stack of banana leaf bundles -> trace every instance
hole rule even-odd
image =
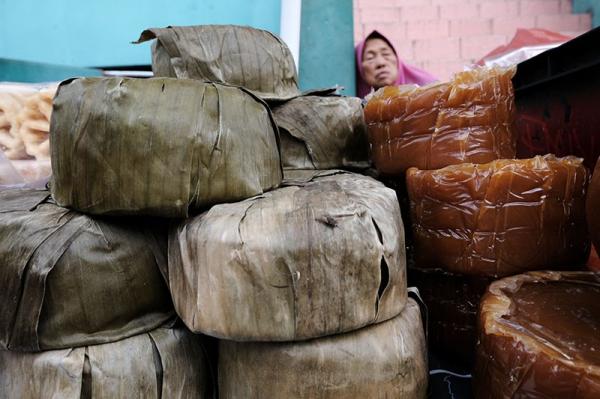
[[[156,39],[152,48],[154,79],[82,78],[62,82],[54,99],[50,138],[53,176],[47,189],[15,188],[0,190],[0,393],[0,397],[123,398],[135,397],[204,398],[305,398],[426,397],[427,365],[425,338],[419,305],[407,295],[404,231],[396,194],[379,182],[360,173],[370,166],[361,100],[335,95],[330,90],[298,91],[294,62],[286,45],[266,31],[234,26],[200,26],[146,30],[139,41]]]

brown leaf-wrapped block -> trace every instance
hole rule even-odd
[[[586,201],[586,214],[588,227],[592,240],[597,252],[600,252],[600,157],[595,167],[588,190]]]
[[[492,277],[463,275],[449,272],[439,268],[426,268],[408,267],[408,281],[410,286],[416,286],[428,309],[428,339],[430,347],[436,350],[436,353],[464,366],[472,366],[475,356],[475,348],[477,340],[477,314],[480,300],[490,283],[494,281]]]
[[[109,342],[154,329],[172,317],[174,312],[167,286],[158,267],[166,268],[166,239],[161,239],[158,229],[139,222],[133,225],[130,220],[113,220],[95,219],[55,205],[46,190],[0,190],[0,296],[0,349],[35,351]]]
[[[410,298],[400,315],[390,320],[348,333],[300,342],[268,343],[220,341],[219,362],[219,392],[221,398],[322,398],[426,398],[428,375],[426,344],[418,305]]]
[[[143,31],[137,43],[157,39],[152,48],[152,68],[155,76],[183,78],[232,84],[245,87],[265,99],[279,99],[295,97],[300,93],[297,86],[298,80],[294,60],[289,49],[283,41],[270,32],[243,26],[225,25],[202,25],[181,27],[153,28]]]
[[[406,301],[406,278],[403,228],[395,193],[370,177],[339,171],[314,171],[307,179],[283,183],[287,186],[241,202],[214,206],[204,214],[184,221],[172,230],[169,239],[169,284],[177,312],[191,330],[222,338],[243,341],[279,341],[300,340],[348,331],[391,318],[400,313]]]
[[[462,164],[431,171],[410,168],[407,173],[407,186],[411,203],[411,220],[413,224],[417,267],[440,267],[453,272],[473,275],[504,276],[532,270],[564,268],[569,269],[583,264],[588,256],[590,245],[585,223],[585,197],[589,174],[578,157],[555,158],[552,154],[524,160],[499,160],[486,164]]]
[[[266,104],[245,90],[228,86],[182,79],[158,78],[152,79],[100,78],[86,78],[66,81],[60,84],[55,100],[51,128],[51,154],[53,175],[52,194],[59,205],[95,214],[143,214],[171,217],[185,217],[190,212],[211,204],[241,200],[261,193],[280,184],[282,176],[276,127]]]
[[[600,398],[600,274],[589,272],[531,272],[526,274],[506,278],[492,284],[482,300],[479,318],[480,339],[477,350],[477,361],[474,378],[474,388],[477,398]]]
[[[369,164],[369,144],[367,140],[362,106],[360,98],[333,96],[301,96],[274,108],[273,115],[281,133],[281,156],[284,169],[323,169],[346,168],[367,168]]]
[[[502,158],[514,158],[516,153],[516,138],[513,126],[515,109],[512,81],[515,69],[479,68],[474,70],[457,73],[449,83],[440,83],[419,87],[410,85],[385,87],[376,92],[365,107],[365,117],[369,137],[372,147],[372,158],[377,169],[384,174],[396,174],[404,172],[410,167],[417,167],[421,169],[435,169],[466,162],[483,163]]]
[[[128,398],[212,398],[212,385],[208,360],[203,347],[202,336],[192,334],[184,328],[158,328],[153,331],[111,343],[35,353],[24,353],[5,351],[0,351],[0,398],[53,398],[76,399],[95,398],[99,399]]]

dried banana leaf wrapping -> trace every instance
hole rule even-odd
[[[433,171],[425,171],[412,168],[407,171],[407,183],[410,200],[416,255],[416,265],[420,267],[438,267],[457,273],[499,277],[532,270],[570,268],[583,264],[589,254],[590,245],[585,223],[585,197],[589,175],[580,158],[571,157],[556,158],[552,154],[524,160],[498,160],[484,165],[468,164],[456,165]]]
[[[586,214],[588,226],[592,241],[595,247],[597,252],[600,251],[600,157],[596,164],[589,186],[586,201]]]
[[[284,169],[324,169],[347,168],[367,168],[369,164],[369,144],[367,139],[362,106],[360,98],[333,96],[301,96],[273,108],[273,115],[281,133],[281,156]]]
[[[6,351],[0,351],[0,398],[49,398],[79,399],[92,398],[98,399],[129,398],[212,398],[212,385],[209,366],[203,346],[203,338],[181,328],[159,328],[152,331],[115,342],[100,345],[80,347],[36,353],[22,353]]]
[[[477,314],[480,300],[490,283],[494,281],[492,277],[463,275],[449,272],[439,268],[426,268],[408,267],[408,285],[417,287],[423,300],[427,304],[428,339],[430,347],[435,349],[436,353],[464,366],[471,366],[475,357],[475,348],[477,340]]]
[[[449,83],[440,83],[420,87],[408,85],[387,87],[377,91],[367,104],[364,111],[374,164],[379,171],[385,174],[401,174],[410,167],[422,169],[435,169],[466,162],[483,163],[502,158],[514,158],[516,154],[516,132],[513,126],[515,116],[514,93],[511,79],[515,72],[514,68],[503,69],[497,67],[479,69],[457,73]]]
[[[220,338],[237,340],[270,341],[300,340],[348,331],[396,316],[403,309],[406,299],[405,253],[403,228],[395,193],[370,177],[339,171],[310,171],[304,178],[289,182],[287,186],[241,202],[214,206],[208,212],[185,221],[171,231],[169,242],[169,284],[177,312],[191,330]]]
[[[152,67],[155,76],[183,78],[224,83],[245,87],[264,99],[282,99],[295,97],[300,94],[295,64],[290,50],[281,39],[267,31],[248,27],[229,25],[202,25],[181,27],[153,28],[143,31],[137,43],[157,39],[152,48]]]
[[[0,256],[0,349],[35,351],[110,342],[154,329],[175,315],[168,289],[158,267],[166,268],[166,238],[161,239],[158,229],[136,222],[133,226],[130,220],[113,220],[95,219],[55,205],[50,199],[47,190],[0,190]]]
[[[221,398],[408,398],[426,398],[428,373],[426,344],[418,305],[410,298],[405,308],[400,315],[388,321],[348,333],[301,342],[268,343],[221,341],[219,360],[219,392]]]
[[[482,300],[479,321],[480,335],[474,379],[474,390],[477,398],[600,398],[600,300],[600,274],[588,272],[531,272],[526,274],[506,278],[492,284]]]
[[[85,78],[66,81],[61,84],[54,102],[54,112],[51,125],[51,144],[53,177],[52,194],[59,205],[95,214],[142,214],[171,217],[186,217],[190,211],[213,204],[244,199],[261,193],[280,184],[282,176],[278,146],[277,130],[267,105],[243,89],[216,84],[180,79]]]

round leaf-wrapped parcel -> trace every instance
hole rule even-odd
[[[335,398],[426,398],[428,375],[426,344],[418,305],[410,298],[401,314],[393,319],[348,333],[299,342],[285,342],[281,343],[220,341],[219,352],[219,392],[221,398],[316,398],[320,399]]]
[[[367,139],[361,100],[355,97],[327,96],[301,96],[273,108],[273,116],[279,128],[281,139],[281,156],[284,169],[323,169],[350,168],[354,169],[367,168],[369,164],[369,144]]]
[[[55,205],[46,190],[0,190],[0,298],[0,349],[35,351],[87,345],[113,341],[154,329],[174,316],[174,310],[167,286],[159,268],[166,268],[166,232],[161,238],[159,226],[145,226],[143,222],[132,224],[131,220],[108,220],[90,217]]]
[[[455,165],[432,171],[425,171],[412,168],[407,171],[407,186],[411,203],[411,218],[415,242],[416,263],[418,267],[440,267],[456,273],[499,277],[532,270],[565,268],[569,269],[584,264],[589,254],[590,245],[585,222],[585,201],[588,173],[580,158],[571,157],[557,158],[551,155],[523,160],[499,160],[480,165],[472,164]]]
[[[422,169],[436,169],[465,162],[484,163],[501,158],[514,158],[516,154],[516,132],[513,126],[515,112],[514,93],[511,79],[515,72],[514,68],[495,68],[480,68],[455,74],[449,83],[436,83],[421,87],[412,85],[392,86],[381,89],[374,94],[365,107],[365,117],[369,138],[372,145],[372,158],[377,169],[384,174],[401,174],[410,167]]]
[[[600,157],[596,164],[589,186],[586,201],[586,214],[589,231],[594,245],[597,252],[600,252]]]
[[[241,202],[214,206],[205,213],[182,222],[171,231],[169,238],[169,283],[176,311],[191,330],[220,338],[242,341],[285,341],[306,339],[348,331],[391,318],[400,313],[406,301],[406,266],[403,228],[398,205],[394,192],[375,180],[361,175],[338,171],[310,171],[308,177],[285,182],[287,186]]]
[[[481,303],[479,319],[479,339],[474,379],[474,388],[477,398],[599,398],[600,392],[600,274],[589,272],[532,272],[499,280],[490,286]]]
[[[295,64],[291,52],[285,43],[275,35],[267,31],[243,26],[225,25],[202,25],[196,26],[153,28],[143,31],[137,43],[157,39],[152,48],[152,68],[155,76],[183,78],[226,83],[244,87],[265,99],[285,99],[294,97],[300,94]]]
[[[102,78],[83,78],[62,82],[55,99],[51,126],[52,194],[58,204],[94,214],[142,214],[170,217],[186,217],[189,211],[217,203],[241,200],[261,193],[280,184],[282,177],[276,127],[266,104],[243,89],[222,85],[182,79],[157,78],[152,79]]]
[[[203,337],[191,333],[184,328],[158,328],[153,331],[110,343],[34,353],[27,353],[0,351],[0,398],[49,398],[80,399],[93,398],[97,399],[132,398],[211,398],[214,383],[211,379],[210,366],[203,345]]]

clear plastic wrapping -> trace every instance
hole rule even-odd
[[[374,164],[379,171],[385,174],[399,174],[411,167],[423,169],[435,169],[466,162],[483,163],[502,158],[514,158],[516,153],[516,134],[513,126],[515,112],[513,87],[511,79],[515,72],[514,68],[496,68],[480,68],[456,74],[449,83],[439,83],[420,87],[407,85],[385,87],[376,92],[365,107],[365,116]]]
[[[584,263],[589,253],[590,246],[585,221],[585,197],[589,174],[579,157],[556,158],[552,154],[524,160],[499,160],[486,164],[463,164],[430,171],[412,168],[407,171],[407,184],[411,205],[411,217],[416,255],[416,266],[421,267],[440,267],[453,272],[475,275],[504,276],[532,270],[559,268],[571,268]]]
[[[531,272],[497,281],[490,286],[481,303],[479,319],[479,339],[474,379],[474,390],[477,398],[600,398],[600,306],[600,274],[589,272]]]
[[[586,214],[589,231],[594,245],[597,252],[600,251],[600,157],[597,162],[589,185],[586,203]]]

